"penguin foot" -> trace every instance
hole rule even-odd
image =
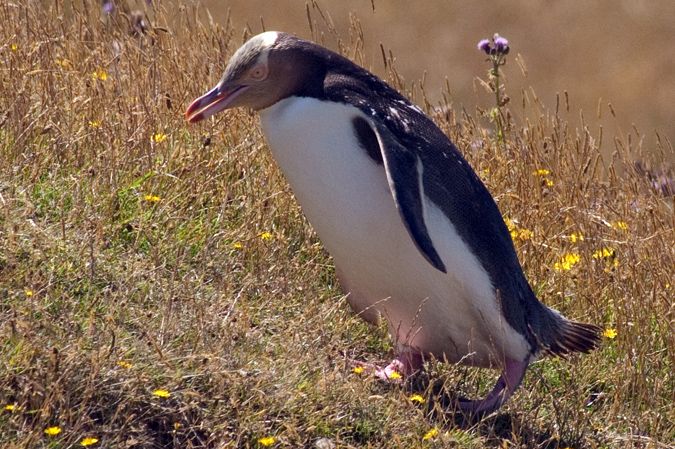
[[[410,376],[416,372],[421,370],[423,366],[423,355],[417,352],[407,351],[397,356],[390,364],[383,368],[376,369],[374,374],[378,379],[390,382],[401,382],[405,378]]]
[[[519,386],[523,379],[530,360],[518,361],[506,358],[505,368],[492,390],[484,399],[478,400],[460,400],[458,404],[460,410],[464,413],[472,415],[484,415],[489,414],[497,410],[506,402]]]
[[[384,367],[380,367],[374,364],[353,360],[349,360],[350,364],[356,367],[364,368],[365,372],[371,373],[377,378],[384,381],[394,383],[401,383],[404,379],[421,370],[423,366],[423,354],[415,352],[406,352],[399,355],[390,363]]]

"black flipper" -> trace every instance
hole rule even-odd
[[[424,220],[422,169],[421,161],[417,155],[399,143],[395,136],[385,127],[371,125],[376,135],[381,151],[390,190],[400,215],[406,228],[417,247],[428,262],[440,271],[446,273],[446,267],[435,249]]]

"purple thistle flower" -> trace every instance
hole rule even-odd
[[[490,50],[490,43],[488,39],[482,39],[482,40],[478,42],[477,47],[479,50],[489,54]]]
[[[103,0],[102,11],[106,14],[110,14],[114,11],[115,7],[113,0]]]
[[[504,54],[508,53],[509,47],[509,43],[507,39],[502,37],[497,34],[495,34],[493,39],[495,47],[497,53],[504,53]]]

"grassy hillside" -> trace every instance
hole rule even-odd
[[[101,18],[98,1],[88,9],[70,10],[61,2],[0,2],[0,312],[0,447],[216,448],[297,447],[514,447],[665,448],[675,440],[673,299],[674,235],[673,201],[634,160],[653,168],[674,151],[670,143],[632,130],[616,137],[588,128],[563,98],[549,109],[531,92],[508,92],[513,99],[503,111],[504,139],[495,139],[487,103],[474,113],[426,103],[418,91],[415,96],[458,145],[491,190],[510,226],[525,271],[542,300],[572,318],[596,323],[608,330],[601,349],[587,356],[542,360],[531,367],[519,392],[500,412],[473,424],[454,414],[448,399],[485,394],[497,373],[429,362],[429,375],[403,386],[385,385],[352,371],[349,359],[386,362],[392,350],[384,328],[372,329],[351,313],[334,277],[332,262],[303,216],[265,146],[255,116],[244,111],[224,114],[199,126],[188,126],[181,116],[190,100],[213,85],[242,36],[239,31],[198,22],[192,7],[158,12],[152,24],[166,27],[133,34],[132,22],[120,15]],[[609,158],[599,155],[600,140],[613,143],[615,150]],[[351,50],[359,48],[358,32],[342,41]]]

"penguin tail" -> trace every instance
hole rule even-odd
[[[596,325],[572,321],[564,319],[560,330],[559,339],[551,344],[547,349],[552,354],[563,356],[568,353],[575,352],[587,353],[598,347],[600,340],[600,335],[601,329]]]
[[[549,309],[551,321],[546,331],[538,333],[537,338],[542,351],[549,354],[564,357],[569,354],[575,352],[587,353],[598,347],[601,337],[601,328],[596,325],[578,322],[566,319],[555,310]]]

